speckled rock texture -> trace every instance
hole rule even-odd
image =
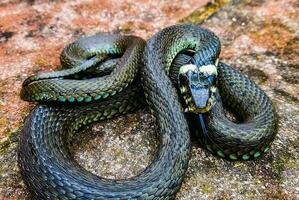
[[[258,160],[245,162],[231,162],[213,156],[198,145],[195,140],[192,150],[192,156],[187,174],[181,189],[177,196],[177,200],[202,199],[299,199],[299,84],[299,4],[297,0],[261,0],[257,1],[241,0],[230,1],[226,0],[213,1],[203,0],[170,1],[120,0],[116,1],[100,0],[77,0],[71,1],[57,0],[41,1],[1,0],[0,5],[0,172],[0,199],[29,199],[17,167],[16,147],[23,120],[34,105],[20,100],[18,95],[23,81],[28,75],[41,71],[50,71],[59,67],[59,54],[64,46],[82,35],[89,35],[101,32],[116,32],[136,34],[147,39],[154,33],[167,26],[180,22],[190,22],[197,23],[212,30],[220,37],[222,44],[221,60],[234,66],[255,81],[273,100],[280,118],[278,135],[273,144],[270,152]],[[72,149],[78,162],[93,173],[109,178],[124,178],[134,176],[147,166],[154,157],[157,144],[153,120],[145,108],[134,113],[88,127],[74,139]],[[207,21],[201,21],[209,16]]]

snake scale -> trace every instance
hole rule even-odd
[[[62,53],[61,62],[64,69],[60,71],[39,74],[30,77],[24,81],[21,96],[24,100],[40,102],[32,111],[26,119],[20,138],[18,154],[18,161],[23,179],[34,199],[173,199],[180,187],[187,169],[191,146],[188,123],[184,113],[184,104],[176,86],[178,71],[182,65],[189,65],[191,61],[197,66],[217,66],[217,91],[214,91],[216,103],[209,111],[203,115],[208,133],[204,138],[203,146],[216,155],[233,160],[245,160],[257,158],[263,153],[267,151],[277,132],[277,116],[270,100],[259,87],[238,71],[227,65],[218,61],[220,50],[220,42],[215,34],[198,26],[182,24],[168,27],[157,33],[146,43],[140,38],[133,36],[123,36],[115,34],[103,34],[82,38],[67,46]],[[72,135],[88,124],[107,119],[127,113],[146,105],[144,98],[157,122],[159,143],[157,154],[149,166],[137,176],[122,180],[112,180],[96,176],[83,168],[75,161],[69,150],[69,145]],[[235,113],[239,121],[234,123],[226,117],[222,102],[227,108]],[[183,53],[187,50],[192,50],[192,54]],[[90,72],[97,74],[88,77]]]

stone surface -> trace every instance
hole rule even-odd
[[[16,164],[16,152],[18,136],[23,120],[33,105],[20,100],[18,96],[22,81],[30,74],[40,71],[53,70],[59,66],[59,53],[65,45],[82,35],[88,35],[103,31],[129,33],[148,38],[163,27],[174,24],[179,21],[200,23],[202,16],[212,16],[201,25],[212,30],[220,37],[222,44],[221,60],[231,64],[246,74],[260,86],[273,100],[280,118],[278,135],[272,146],[270,153],[255,161],[243,162],[230,162],[213,156],[195,144],[192,149],[192,156],[187,174],[177,199],[299,199],[299,142],[298,138],[299,126],[299,95],[298,91],[299,61],[299,19],[298,15],[299,3],[295,0],[232,1],[226,6],[227,1],[215,1],[220,2],[218,7],[211,9],[211,4],[204,6],[207,1],[188,0],[183,3],[179,1],[135,1],[126,0],[118,1],[87,0],[63,1],[5,0],[0,2],[0,167],[0,199],[26,199],[27,195]],[[137,174],[149,164],[155,153],[157,144],[153,120],[144,108],[135,113],[97,124],[87,129],[75,139],[73,146],[75,157],[83,166],[94,173],[109,178],[121,178],[130,177]],[[220,11],[216,12],[221,7]]]

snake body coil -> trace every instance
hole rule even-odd
[[[193,49],[195,53],[193,57],[199,65],[215,64],[220,51],[220,43],[217,37],[210,31],[191,25],[176,25],[164,29],[149,40],[144,50],[144,41],[139,38],[130,36],[108,35],[95,36],[81,39],[65,48],[61,58],[65,70],[51,73],[46,73],[30,77],[25,81],[21,93],[21,97],[26,100],[43,102],[36,106],[27,118],[22,132],[18,154],[19,164],[23,178],[34,199],[173,199],[179,189],[188,165],[190,154],[190,142],[188,125],[177,92],[168,75],[176,77],[175,73],[170,72],[172,67],[177,64],[180,56],[186,62],[190,60],[190,55],[177,56],[184,50]],[[69,142],[72,135],[83,126],[98,121],[107,119],[130,112],[144,105],[142,89],[136,76],[139,70],[145,98],[157,121],[159,133],[159,149],[155,158],[149,166],[137,176],[124,180],[111,180],[96,176],[84,169],[77,163],[69,152]],[[221,62],[218,66],[219,81],[219,88],[224,104],[238,111],[243,123],[238,124],[228,121],[224,114],[220,98],[209,114],[205,115],[209,136],[204,144],[209,150],[223,157],[233,159],[247,159],[256,157],[268,148],[276,133],[276,116],[271,103],[267,96],[252,82],[238,72]],[[75,78],[85,71],[91,70],[100,63],[99,74],[109,74],[103,77],[98,77],[82,80]],[[111,74],[105,71],[105,61],[116,64]],[[122,54],[121,59],[107,60],[109,56],[119,57]],[[141,62],[143,54],[144,67]],[[49,105],[48,101],[54,102]]]

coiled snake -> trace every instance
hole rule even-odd
[[[173,199],[179,189],[187,169],[190,152],[189,128],[183,110],[203,116],[208,133],[202,133],[202,144],[211,152],[225,158],[234,160],[241,159],[246,160],[255,158],[267,151],[277,131],[277,118],[270,100],[253,82],[231,67],[218,61],[220,46],[219,40],[212,32],[193,25],[176,25],[164,29],[156,34],[146,43],[138,37],[109,34],[103,34],[80,39],[66,47],[61,56],[62,65],[65,69],[60,71],[35,75],[25,80],[21,93],[21,99],[40,102],[26,119],[21,135],[18,156],[19,167],[26,185],[35,199]],[[144,105],[143,91],[149,107],[155,118],[158,126],[159,150],[154,160],[144,171],[135,177],[123,180],[111,180],[96,176],[84,169],[77,163],[69,152],[69,142],[72,135],[85,125],[127,113]],[[222,102],[235,113],[239,121],[235,122],[228,120],[222,106]],[[140,86],[139,71],[141,79],[142,89]],[[181,95],[177,95],[178,89]]]

